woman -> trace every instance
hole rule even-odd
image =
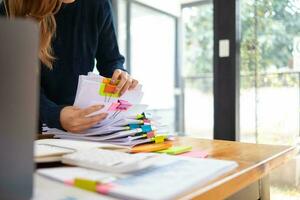
[[[120,54],[116,38],[115,30],[113,25],[111,4],[109,0],[6,0],[0,6],[0,14],[12,17],[29,17],[38,21],[41,29],[41,36],[39,57],[42,63],[41,74],[40,117],[40,124],[46,124],[48,127],[64,129],[71,132],[81,132],[93,126],[106,118],[108,114],[104,113],[91,117],[86,117],[87,115],[103,108],[101,105],[93,106],[86,109],[80,109],[72,106],[74,101],[76,92],[78,79],[79,75],[86,74],[94,69],[95,59],[97,60],[96,66],[101,75],[107,77],[112,77],[112,82],[120,81],[117,87],[116,92],[123,94],[126,90],[135,88],[138,82],[130,77],[123,67],[124,59]]]

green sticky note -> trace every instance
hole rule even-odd
[[[74,186],[82,189],[94,192],[96,192],[96,188],[98,183],[97,182],[97,181],[88,180],[86,179],[76,178],[74,181]]]
[[[164,153],[172,155],[182,154],[183,153],[188,152],[192,150],[192,147],[190,146],[174,146],[176,147],[172,147],[168,149],[160,151],[157,152],[160,153]]]

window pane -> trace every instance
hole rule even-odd
[[[185,91],[184,89],[185,109],[185,130],[186,134],[205,138],[213,138],[213,6],[211,2],[206,4],[200,4],[197,6],[187,7],[183,9],[184,41],[184,64],[183,66]]]
[[[300,19],[300,1],[296,0],[241,0],[242,35],[241,48],[241,95],[240,100],[241,106],[240,110],[241,122],[241,141],[286,145],[295,145],[299,136],[299,113],[300,103],[299,94],[300,60],[299,47],[300,42],[299,37],[300,29],[299,25]],[[271,199],[300,199],[300,164],[300,155],[298,157],[274,172],[271,176]],[[281,174],[285,174],[284,178]]]
[[[171,130],[174,130],[174,106],[175,104],[174,99],[175,55],[175,50],[176,22],[175,18],[169,16],[154,10],[136,4],[132,4],[131,39],[131,72],[133,77],[137,77],[142,82],[144,93],[143,103],[150,105],[149,109],[156,113],[161,118],[164,123],[170,126]]]

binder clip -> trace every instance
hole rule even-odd
[[[116,88],[118,83],[120,82],[118,80],[116,84],[111,84],[111,79],[109,78],[105,78],[101,81],[103,82],[100,84],[99,94],[100,96],[104,96],[105,97],[104,102],[110,102],[110,100],[112,97],[115,98],[119,98],[120,96],[120,94],[119,93],[115,93]]]
[[[116,103],[112,103],[112,104],[108,110],[111,111],[115,111],[113,115],[109,118],[113,118],[113,119],[117,117],[122,111],[127,111],[131,106],[132,108],[132,103],[131,105],[128,101],[122,100],[118,100],[118,102]]]

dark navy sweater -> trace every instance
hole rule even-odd
[[[57,28],[55,37],[52,44],[56,60],[53,64],[53,69],[49,70],[46,66],[41,65],[41,80],[40,103],[40,124],[45,124],[49,127],[54,128],[61,128],[60,119],[60,113],[62,108],[68,105],[73,105],[77,88],[78,79],[79,75],[85,75],[94,69],[96,59],[96,67],[102,76],[111,77],[115,69],[123,69],[124,57],[120,54],[117,42],[115,30],[113,22],[111,5],[109,0],[77,0],[73,3],[69,4],[63,4],[61,9],[56,15]],[[5,14],[3,3],[0,7],[0,14],[3,15]]]

